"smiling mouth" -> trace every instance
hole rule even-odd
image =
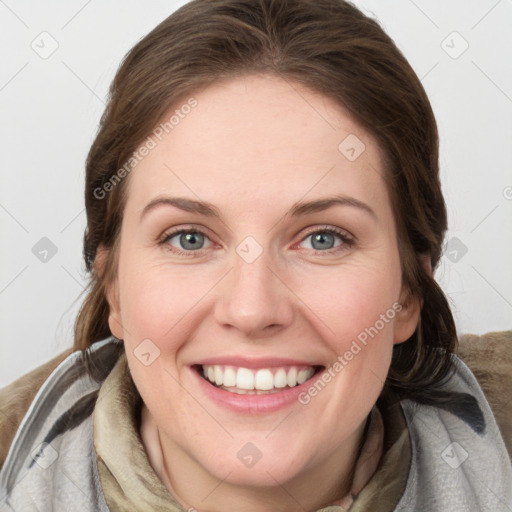
[[[306,382],[323,370],[324,366],[288,366],[267,368],[253,369],[228,365],[194,365],[194,369],[198,372],[200,376],[210,384],[218,388],[229,392],[238,394],[257,395],[277,393],[292,389]]]

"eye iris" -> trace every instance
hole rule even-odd
[[[313,238],[312,245],[314,249],[319,249],[332,248],[334,244],[334,235],[327,233],[318,233],[314,235],[313,234]],[[326,239],[332,242],[328,248],[325,244]],[[316,242],[320,242],[320,246],[316,248],[315,244]]]
[[[198,239],[200,241],[202,241],[203,236],[199,233],[195,232],[190,232],[186,233],[182,233],[180,237],[180,244],[181,244],[183,248],[193,250],[199,248],[196,246],[194,246],[194,243],[197,243]]]

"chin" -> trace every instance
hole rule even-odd
[[[236,447],[222,451],[205,460],[200,457],[196,459],[208,473],[217,479],[233,485],[245,487],[274,487],[297,478],[311,463],[304,459],[305,454],[303,449],[288,446],[282,441],[274,445],[262,442],[235,442]]]
[[[244,467],[242,464],[233,464],[228,471],[232,471],[226,479],[226,474],[220,475],[214,475],[221,480],[235,486],[244,487],[265,488],[269,488],[284,484],[298,476],[297,472],[291,471],[290,462],[276,466],[275,464],[264,464],[261,460],[251,468]]]

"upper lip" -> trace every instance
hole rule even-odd
[[[214,357],[203,359],[194,363],[194,365],[208,366],[217,365],[233,366],[247,368],[251,369],[293,366],[302,367],[309,367],[322,366],[321,364],[309,361],[287,358],[276,357],[256,358],[249,358],[241,356],[218,356]]]

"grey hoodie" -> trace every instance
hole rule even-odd
[[[96,343],[88,350],[95,367],[95,381],[86,373],[82,353],[76,352],[67,357],[53,372],[40,388],[21,423],[0,473],[0,510],[14,512],[30,511],[49,512],[99,512],[108,511],[99,478],[93,441],[93,413],[99,389],[123,351],[122,343],[112,337]],[[456,373],[445,386],[446,391],[457,393],[460,398],[452,407],[441,408],[419,404],[411,400],[404,400],[400,403],[408,425],[411,441],[412,459],[405,491],[394,512],[512,512],[512,472],[510,459],[490,408],[473,374],[457,356],[453,355]],[[336,505],[321,510],[332,512],[344,510]]]

